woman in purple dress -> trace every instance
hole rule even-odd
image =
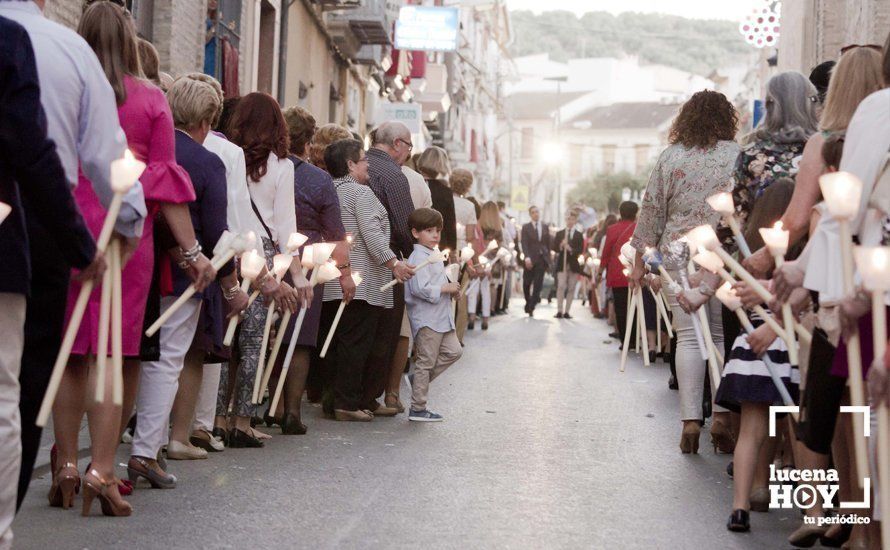
[[[341,220],[339,200],[330,176],[327,172],[306,161],[309,151],[309,145],[315,133],[315,120],[309,112],[299,107],[291,107],[284,112],[290,136],[290,158],[294,165],[294,196],[298,231],[308,237],[307,245],[322,242],[337,242],[337,247],[332,256],[341,271],[340,283],[344,289],[354,289],[348,262],[348,248],[345,231]],[[301,329],[284,388],[283,415],[276,411],[269,412],[280,420],[283,434],[306,434],[307,428],[301,421],[301,401],[314,351],[318,344],[319,328],[321,319],[323,292],[316,292]],[[289,340],[294,325],[293,321],[287,329],[285,341]],[[269,390],[271,395],[278,381],[271,381]],[[271,422],[277,421],[266,418]]]

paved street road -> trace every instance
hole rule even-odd
[[[463,359],[431,387],[431,408],[447,417],[442,424],[411,424],[403,416],[366,425],[321,420],[318,408],[306,407],[308,436],[277,436],[262,450],[228,450],[205,461],[170,463],[180,482],[175,491],[140,489],[130,498],[136,512],[129,518],[79,517],[79,505],[68,511],[46,507],[49,474],[35,481],[15,527],[16,548],[50,550],[70,548],[451,548],[754,549],[787,547],[785,537],[798,525],[796,513],[753,514],[751,534],[729,534],[724,527],[731,503],[731,482],[724,470],[731,457],[713,454],[702,435],[702,455],[681,456],[678,447],[677,393],[667,390],[668,367],[661,362],[647,369],[634,357],[624,374],[619,373],[617,346],[608,340],[606,326],[576,306],[576,320],[556,322],[551,308],[541,307],[535,320],[519,316],[522,300],[514,300],[513,316],[494,319],[488,333],[470,332]],[[130,446],[121,446],[120,462],[124,462]]]

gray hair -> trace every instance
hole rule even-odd
[[[787,143],[804,142],[818,130],[818,118],[813,98],[818,96],[815,86],[800,72],[790,71],[774,75],[767,84],[766,103],[766,113],[757,130],[757,139],[770,139],[779,143]]]
[[[410,138],[411,132],[405,124],[395,121],[390,121],[383,123],[374,130],[373,135],[373,140],[372,145],[387,145],[392,146],[397,139],[401,139]]]

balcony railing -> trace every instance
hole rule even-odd
[[[391,45],[392,16],[387,9],[385,0],[362,0],[359,6],[341,13],[331,13],[328,17],[328,23],[332,33],[336,35],[346,32],[351,32],[359,43],[363,45]]]

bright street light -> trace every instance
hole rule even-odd
[[[541,153],[543,161],[548,164],[558,164],[564,159],[564,152],[563,148],[560,144],[553,142],[545,142],[542,146]]]

